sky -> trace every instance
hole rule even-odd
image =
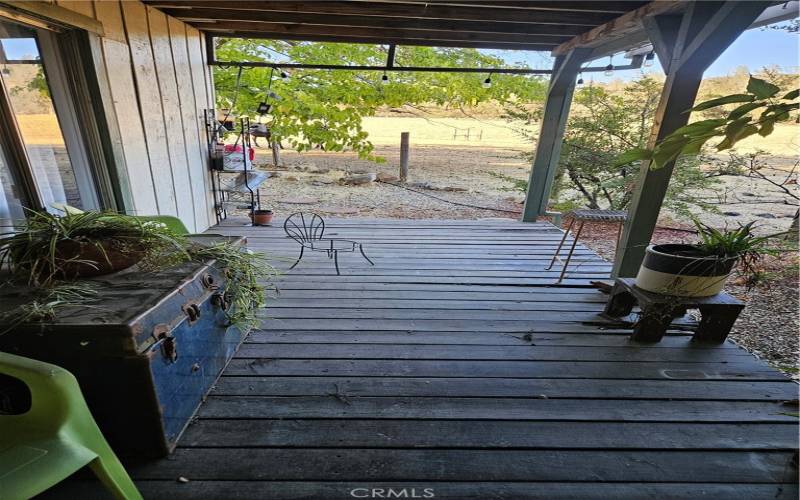
[[[731,74],[740,66],[746,66],[751,72],[755,72],[765,66],[779,66],[787,72],[800,72],[800,34],[770,29],[756,28],[745,32],[706,70],[704,77],[724,76]],[[549,68],[552,64],[552,60],[547,53],[510,51],[485,51],[503,58],[509,64],[521,62],[536,68]],[[609,77],[600,72],[583,75],[586,81],[592,80],[602,82],[620,79],[626,80],[635,78],[643,72],[664,74],[657,57],[652,67],[634,70],[618,71]],[[630,61],[617,54],[613,59],[614,65],[627,65]],[[605,66],[608,62],[608,57],[593,62],[591,66]]]
[[[17,60],[34,56],[38,56],[38,49],[35,40],[32,38],[6,38],[0,40],[6,56],[10,60]]]

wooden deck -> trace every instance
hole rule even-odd
[[[146,498],[182,499],[395,498],[530,498],[796,498],[798,431],[797,406],[798,385],[729,342],[721,347],[692,347],[687,336],[675,333],[656,345],[631,345],[627,331],[604,327],[597,316],[607,297],[587,285],[590,280],[606,277],[611,266],[582,246],[563,285],[552,286],[559,272],[544,270],[562,232],[547,223],[524,224],[512,221],[421,221],[342,219],[330,221],[327,236],[360,240],[376,264],[373,268],[356,253],[340,258],[343,275],[338,278],[325,254],[309,255],[280,281],[280,298],[271,302],[262,330],[251,334],[169,459],[129,466]],[[296,256],[297,244],[285,238],[281,227],[249,228],[230,222],[211,232],[248,235],[250,248],[288,259],[279,265],[286,269]],[[92,498],[100,489],[93,484],[80,498]]]

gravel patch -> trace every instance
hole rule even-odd
[[[740,285],[729,286],[728,291],[747,303],[733,328],[730,337],[739,345],[797,379],[800,368],[800,323],[797,318],[800,305],[798,298],[798,281],[795,277],[771,280],[768,284],[758,286],[749,291]]]

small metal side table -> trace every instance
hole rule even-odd
[[[586,210],[576,210],[571,212],[572,218],[557,248],[549,265],[545,270],[551,270],[556,260],[561,260],[559,256],[566,239],[576,222],[579,222],[578,227],[568,254],[562,268],[557,284],[562,282],[566,273],[583,228],[586,222],[615,222],[619,223],[619,227],[617,235],[617,246],[618,246],[623,225],[627,217],[627,212],[619,210],[584,209]]]

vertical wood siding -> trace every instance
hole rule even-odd
[[[213,201],[211,196],[208,158],[203,121],[203,110],[214,105],[210,74],[205,64],[203,35],[195,29],[135,0],[59,1],[58,5],[103,22],[105,34],[101,41],[105,66],[97,71],[105,71],[122,141],[122,149],[132,193],[133,205],[129,211],[138,214],[161,214],[178,216],[191,231],[202,231],[214,223]]]

